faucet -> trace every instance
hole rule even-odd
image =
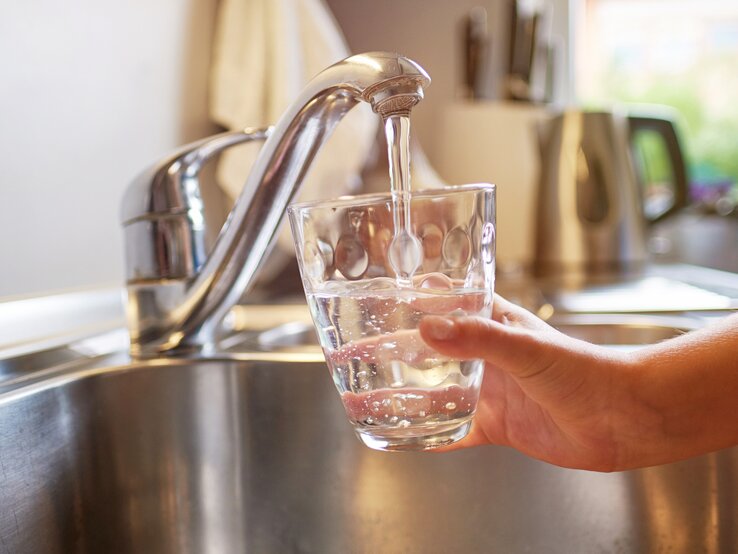
[[[394,53],[372,52],[349,57],[329,67],[314,77],[273,128],[253,128],[223,133],[188,145],[144,171],[129,186],[123,198],[122,221],[126,254],[127,316],[133,357],[212,353],[224,331],[223,319],[253,283],[261,264],[273,243],[288,204],[295,195],[316,154],[343,116],[361,101],[368,102],[376,113],[384,118],[408,113],[423,97],[423,90],[431,83],[428,74],[414,61]],[[243,189],[211,248],[206,241],[207,229],[198,179],[200,170],[206,162],[227,148],[250,141],[264,141]]]

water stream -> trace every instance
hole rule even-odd
[[[409,114],[405,115],[398,114],[387,117],[384,122],[388,153],[390,180],[393,208],[394,235],[388,253],[390,263],[396,275],[398,286],[403,287],[411,287],[414,274],[420,266],[422,261],[422,245],[412,229],[410,204],[411,194],[410,161],[410,121]]]

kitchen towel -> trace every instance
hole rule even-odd
[[[213,63],[210,78],[210,115],[215,122],[229,129],[274,124],[311,78],[328,66],[350,55],[346,42],[335,20],[323,0],[221,0],[217,17]],[[329,198],[358,191],[360,184],[359,174],[373,144],[379,119],[367,104],[361,102],[341,122],[316,158],[303,184],[299,197],[301,201]],[[241,191],[258,150],[249,146],[226,151],[219,162],[217,177],[220,186],[233,202]],[[279,266],[293,255],[293,240],[285,227],[280,233],[275,251],[266,272],[278,271]]]

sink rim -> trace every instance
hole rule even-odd
[[[315,331],[312,322],[305,319],[306,304],[295,304],[290,306],[294,313],[287,309],[284,313],[288,320],[259,331],[237,331],[225,337],[230,346],[219,351],[194,354],[184,357],[133,358],[121,344],[105,338],[124,332],[123,328],[87,336],[60,347],[71,353],[72,359],[65,359],[56,364],[40,366],[36,369],[23,370],[0,377],[0,401],[12,392],[24,391],[28,394],[37,389],[50,387],[98,373],[126,370],[136,366],[179,365],[207,362],[273,362],[291,364],[314,363],[325,363],[324,354],[317,342],[308,342],[299,338],[307,334],[314,335]],[[698,329],[706,325],[704,319],[686,315],[664,314],[599,314],[555,314],[548,322],[553,325],[573,325],[580,328],[601,325],[632,328],[659,328],[673,330],[678,334]],[[24,354],[25,359],[37,356],[40,364],[44,355],[54,354],[55,349],[41,349],[32,354]],[[1,359],[0,363],[7,363],[7,359]]]
[[[197,364],[248,363],[272,363],[298,367],[304,364],[326,363],[322,352],[304,352],[269,350],[250,350],[235,352],[221,352],[211,355],[200,354],[196,356],[184,357],[135,358],[125,351],[119,351],[94,357],[81,358],[73,362],[54,367],[18,374],[4,381],[0,381],[0,406],[13,400],[97,375],[117,373],[137,369],[142,369],[159,367],[186,366]]]
[[[706,321],[689,315],[657,314],[580,313],[574,314],[565,313],[554,315],[546,322],[555,328],[562,326],[573,326],[582,329],[600,326],[610,326],[614,329],[618,328],[630,330],[638,329],[649,330],[661,329],[675,332],[674,336],[704,327]],[[278,349],[285,349],[291,352],[297,352],[301,347],[305,352],[320,350],[318,343],[306,342],[300,338],[306,335],[314,336],[315,332],[313,325],[301,321],[295,320],[271,328],[257,334],[255,342],[258,346],[267,350]],[[645,343],[638,346],[644,346],[651,343]]]

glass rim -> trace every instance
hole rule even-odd
[[[336,198],[292,203],[288,206],[287,211],[293,213],[301,210],[314,208],[318,207],[323,208],[337,208],[358,205],[375,204],[379,202],[391,200],[393,194],[389,191],[387,192],[340,196]],[[474,184],[450,185],[438,188],[423,189],[411,192],[411,199],[422,198],[430,198],[447,196],[454,193],[496,192],[496,185],[489,183],[472,183]]]

